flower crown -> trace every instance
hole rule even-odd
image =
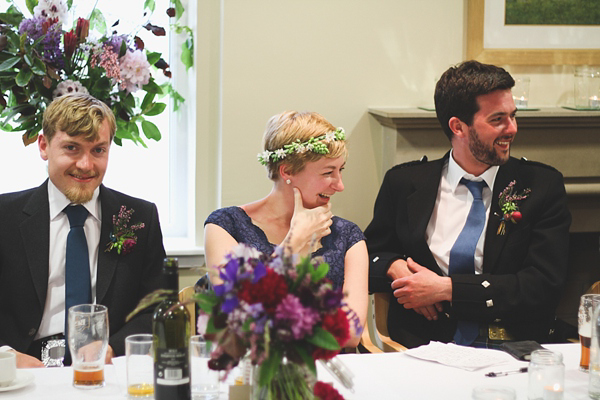
[[[344,140],[346,139],[345,130],[340,127],[335,130],[318,137],[313,137],[302,143],[299,139],[294,142],[285,145],[281,148],[273,151],[266,150],[256,156],[261,164],[266,166],[270,162],[274,163],[282,160],[288,155],[296,153],[301,154],[307,151],[311,151],[318,154],[328,154],[329,150],[326,144],[333,141]]]

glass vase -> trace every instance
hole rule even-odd
[[[254,367],[253,375],[252,396],[252,400],[279,400],[314,399],[313,388],[317,378],[305,365],[292,362],[284,358],[281,364],[268,384],[261,386],[259,382],[260,372],[260,365]]]

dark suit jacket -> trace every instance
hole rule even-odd
[[[427,343],[431,340],[448,342],[452,340],[457,320],[471,320],[485,324],[493,322],[502,324],[518,340],[547,341],[554,314],[567,273],[568,243],[568,231],[571,220],[562,175],[554,169],[542,164],[512,158],[499,168],[492,193],[492,203],[485,237],[483,271],[481,275],[469,274],[452,276],[452,303],[444,304],[445,312],[440,313],[438,321],[429,321],[412,310],[407,310],[392,297],[388,317],[388,328],[393,339],[407,346],[412,347]],[[365,231],[370,258],[369,288],[371,292],[392,292],[386,273],[390,263],[404,255],[411,257],[418,263],[441,275],[441,271],[427,245],[425,232],[434,207],[445,158],[429,162],[416,162],[398,165],[387,172],[376,201],[373,220]],[[532,188],[529,197],[519,203],[523,218],[516,225],[508,221],[505,235],[497,235],[501,212],[498,202],[499,194],[513,179],[518,193],[527,188]]]
[[[97,271],[96,302],[107,306],[109,311],[110,338],[109,343],[117,355],[124,355],[124,337],[134,333],[151,332],[151,310],[137,316],[125,324],[125,316],[133,310],[144,295],[160,287],[165,287],[161,273],[162,264],[165,254],[156,206],[151,203],[116,192],[101,185],[100,192],[102,219]],[[0,195],[0,345],[8,345],[20,352],[27,352],[40,326],[47,294],[49,269],[49,211],[47,181],[39,187],[21,192]],[[144,222],[145,228],[136,231],[138,242],[129,254],[117,254],[116,249],[105,253],[113,225],[112,219],[119,211],[121,204],[134,211],[131,222]]]

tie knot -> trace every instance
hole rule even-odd
[[[84,206],[80,205],[74,206],[67,206],[64,210],[68,217],[71,228],[81,226],[83,226],[85,222],[88,215],[88,211]]]
[[[481,200],[482,198],[482,194],[483,188],[487,186],[487,185],[485,181],[472,181],[465,178],[462,178],[460,182],[466,186],[476,200]]]

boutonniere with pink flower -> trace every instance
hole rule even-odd
[[[519,202],[527,198],[532,189],[528,188],[524,189],[520,194],[516,193],[515,188],[516,181],[514,180],[499,194],[499,204],[502,214],[499,226],[497,232],[498,235],[504,235],[506,232],[506,222],[511,221],[514,225],[522,219],[522,215],[519,209]]]
[[[118,254],[127,254],[132,251],[137,241],[136,231],[145,227],[145,224],[141,222],[128,226],[132,215],[135,211],[132,209],[127,210],[125,206],[122,205],[118,214],[113,216],[113,230],[110,234],[110,240],[105,251],[108,252],[116,248]]]

